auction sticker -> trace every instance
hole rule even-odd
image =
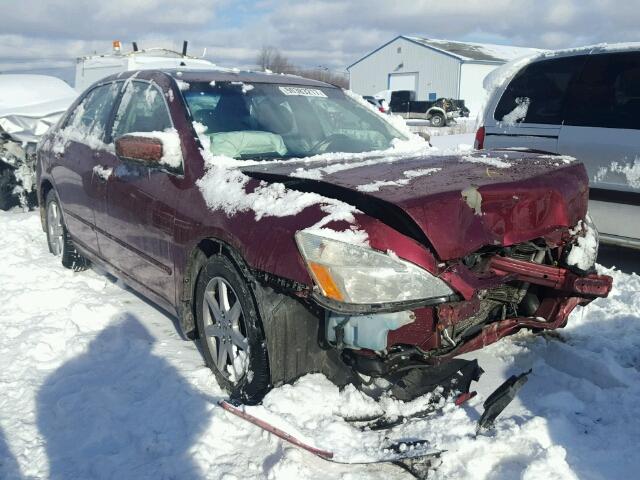
[[[282,93],[286,95],[304,96],[311,97],[318,97],[327,98],[327,95],[322,91],[318,89],[314,89],[301,87],[296,87],[280,86],[279,88]]]

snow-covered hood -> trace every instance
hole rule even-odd
[[[559,228],[571,228],[586,215],[588,196],[588,179],[583,165],[558,157],[519,152],[495,152],[493,157],[479,154],[450,156],[432,155],[403,158],[374,157],[348,162],[332,161],[319,166],[296,161],[242,167],[243,173],[255,178],[285,183],[291,189],[314,192],[354,204],[363,211],[406,233],[418,227],[442,260],[462,257],[484,246],[495,245],[511,245],[544,236]]]
[[[39,75],[0,75],[0,129],[9,134],[14,139],[21,142],[37,142],[50,126],[56,123],[62,115],[77,97],[77,92],[63,81],[54,77]]]

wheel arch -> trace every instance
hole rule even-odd
[[[214,237],[209,237],[201,240],[192,248],[188,256],[180,302],[180,324],[184,335],[192,339],[198,338],[195,298],[198,278],[203,266],[212,255],[223,255],[228,258],[246,280],[257,309],[258,322],[267,343],[267,356],[270,368],[271,384],[275,386],[290,382],[307,373],[321,372],[338,385],[344,385],[353,381],[352,373],[341,360],[338,351],[322,345],[324,326],[324,311],[318,307],[311,307],[309,303],[294,293],[289,286],[284,287],[272,278],[263,278],[259,273],[252,270],[239,251],[227,242]]]
[[[197,338],[198,334],[195,318],[195,305],[194,301],[198,278],[202,268],[209,258],[215,255],[223,255],[229,259],[248,282],[253,281],[253,275],[242,255],[232,246],[227,242],[215,237],[207,237],[200,240],[190,251],[188,255],[183,280],[179,294],[179,313],[180,325],[183,335],[191,339]]]
[[[445,110],[439,107],[432,107],[426,112],[428,117],[430,117],[436,114],[440,114],[441,115],[446,116],[446,114]]]

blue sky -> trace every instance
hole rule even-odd
[[[637,34],[640,21],[640,0],[622,2],[614,0],[400,0],[393,1],[373,0],[340,1],[336,0],[260,0],[254,1],[204,0],[86,0],[82,2],[67,0],[3,0],[0,34],[0,72],[23,71],[43,71],[60,74],[68,79],[78,56],[109,50],[113,39],[120,39],[128,48],[133,39],[143,46],[180,48],[183,39],[190,40],[190,53],[200,55],[206,47],[208,59],[225,66],[251,67],[262,45],[278,47],[293,63],[309,67],[320,65],[339,70],[399,34],[420,35],[428,37],[544,48],[562,48],[602,42],[632,41],[640,39]]]

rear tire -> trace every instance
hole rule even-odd
[[[220,386],[229,393],[232,400],[248,404],[258,403],[270,388],[270,374],[265,336],[258,314],[258,310],[254,297],[246,280],[231,261],[223,255],[214,255],[207,260],[199,275],[196,287],[195,310],[200,343],[207,366],[212,370]]]
[[[45,213],[47,241],[50,252],[55,256],[60,256],[63,267],[78,271],[83,271],[87,269],[90,262],[77,251],[67,231],[57,195],[53,189],[47,193],[45,205]]]
[[[440,113],[435,113],[430,117],[430,122],[433,127],[444,127],[446,124],[446,120],[444,116]]]
[[[0,160],[0,210],[6,211],[21,204],[18,197],[13,191],[17,184],[13,167],[7,165]]]

